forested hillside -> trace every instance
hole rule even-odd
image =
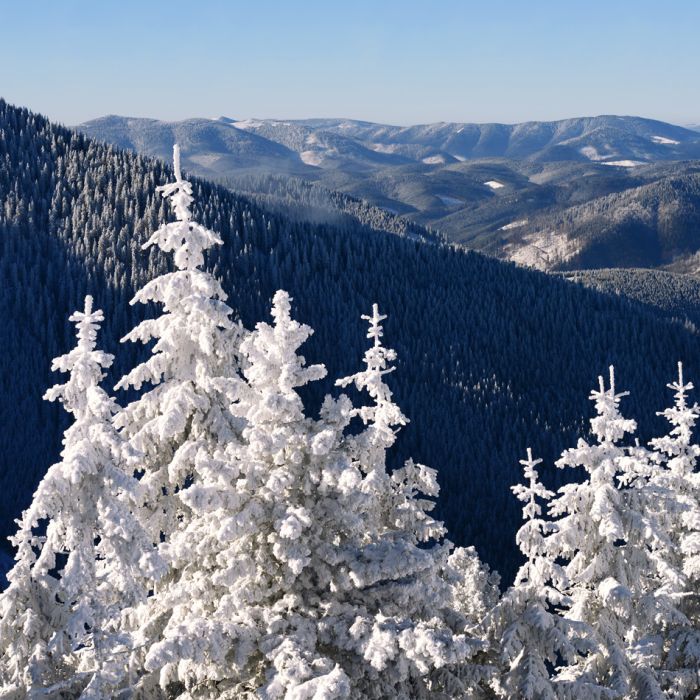
[[[562,273],[565,278],[607,294],[622,296],[653,308],[666,315],[684,322],[687,321],[700,328],[700,279],[695,276],[660,270],[638,269],[595,269],[590,270]]]
[[[662,178],[656,182],[595,198],[581,204],[535,216],[512,231],[508,231],[509,239],[504,248],[507,257],[546,269],[564,269],[568,270],[611,267],[664,267],[681,271],[697,272],[698,234],[700,227],[700,174],[690,171]]]
[[[411,421],[397,442],[395,460],[408,455],[438,469],[442,489],[438,510],[455,542],[478,545],[481,555],[509,577],[516,560],[513,538],[521,513],[508,487],[520,478],[519,458],[528,444],[548,461],[585,428],[590,409],[587,397],[596,376],[612,362],[619,367],[619,387],[633,392],[625,402],[625,413],[639,418],[644,440],[663,429],[648,418],[667,404],[664,385],[674,377],[676,360],[684,360],[688,378],[700,378],[700,338],[691,330],[621,298],[612,298],[567,282],[439,243],[377,231],[348,214],[330,222],[307,222],[203,181],[194,180],[197,218],[222,235],[225,244],[208,261],[230,296],[229,302],[249,326],[265,316],[274,291],[283,287],[293,296],[296,316],[317,331],[304,348],[309,362],[324,361],[329,377],[306,401],[317,407],[321,391],[333,391],[333,380],[355,371],[365,348],[365,327],[360,318],[376,301],[386,314],[385,337],[399,353],[398,369],[389,379],[399,404]],[[140,312],[127,305],[135,289],[165,266],[160,255],[140,249],[147,236],[168,213],[154,189],[170,175],[164,164],[99,144],[0,100],[0,273],[4,282],[0,296],[0,530],[7,535],[42,474],[57,457],[62,425],[58,408],[39,399],[51,382],[49,360],[71,346],[67,316],[89,292],[107,319],[101,336],[103,349],[118,355],[113,377],[135,360],[131,350],[117,343]],[[543,473],[551,485],[562,477],[550,468]]]

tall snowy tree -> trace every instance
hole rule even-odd
[[[614,370],[610,367],[610,385],[607,390],[601,377],[599,390],[591,393],[598,414],[590,421],[596,442],[590,444],[581,438],[576,448],[565,451],[556,466],[583,467],[588,476],[583,483],[564,486],[551,506],[551,514],[558,516],[557,529],[548,539],[550,555],[568,560],[564,568],[568,582],[566,591],[573,601],[565,616],[589,624],[594,630],[599,649],[582,663],[569,669],[571,676],[599,682],[621,696],[630,693],[649,699],[663,697],[660,671],[662,631],[683,618],[676,605],[679,577],[668,555],[669,539],[648,505],[651,496],[649,476],[653,469],[648,451],[637,445],[625,447],[620,442],[636,430],[636,421],[622,418],[618,405],[625,393],[615,393]]]
[[[118,406],[98,385],[114,358],[96,348],[96,335],[104,314],[92,308],[92,297],[87,296],[83,312],[75,312],[70,318],[77,328],[77,345],[71,352],[55,359],[51,369],[69,373],[69,380],[50,389],[44,398],[59,401],[75,420],[65,433],[61,462],[52,466],[38,487],[29,510],[24,513],[12,542],[17,547],[16,564],[8,576],[10,585],[0,598],[0,678],[4,689],[18,697],[30,697],[42,690],[55,697],[105,698],[124,680],[129,642],[120,631],[121,608],[142,602],[148,594],[149,582],[162,574],[162,565],[151,540],[134,515],[142,497],[141,485],[133,476],[134,455],[123,442],[111,422]]]
[[[365,370],[335,382],[340,386],[352,385],[369,395],[372,404],[351,410],[350,416],[360,418],[366,427],[360,433],[345,438],[344,448],[352,463],[363,476],[359,491],[364,494],[360,506],[366,538],[373,537],[378,541],[371,545],[377,552],[369,563],[376,567],[378,553],[382,552],[385,582],[380,588],[371,580],[378,574],[374,571],[362,595],[365,606],[384,613],[393,607],[403,620],[398,628],[405,627],[399,637],[420,639],[427,631],[429,642],[422,659],[413,659],[419,671],[417,679],[405,674],[406,654],[411,659],[406,642],[400,642],[398,658],[387,658],[389,647],[376,657],[375,639],[382,627],[370,618],[363,623],[363,655],[372,667],[382,669],[383,688],[379,690],[372,679],[372,697],[391,695],[414,697],[474,692],[488,673],[479,663],[471,663],[470,658],[482,649],[482,642],[467,632],[472,620],[453,604],[456,587],[476,598],[487,598],[490,581],[469,550],[458,550],[449,558],[450,542],[438,543],[445,533],[444,525],[429,515],[439,491],[435,470],[408,460],[403,467],[387,473],[386,452],[395,443],[397,430],[408,421],[394,400],[384,377],[395,370],[396,351],[382,344],[384,316],[374,303],[371,314],[362,318],[370,323],[367,336],[373,343],[364,356]],[[440,653],[436,641],[441,635],[445,651]],[[386,629],[381,631],[386,643],[392,638]],[[412,641],[419,649],[425,641]]]
[[[538,478],[537,467],[543,460],[533,459],[531,449],[527,448],[527,459],[519,461],[523,465],[526,484],[513,486],[512,491],[523,504],[523,515],[525,522],[516,535],[517,543],[526,560],[517,573],[513,586],[507,590],[499,602],[485,617],[484,622],[489,638],[503,665],[499,693],[502,697],[526,700],[552,700],[581,697],[594,698],[607,697],[608,691],[583,679],[568,679],[565,672],[560,679],[556,677],[556,667],[581,662],[595,648],[590,628],[584,623],[567,619],[560,614],[571,602],[561,591],[566,582],[563,570],[550,556],[547,550],[546,537],[556,530],[556,525],[541,519],[542,509],[539,501],[548,502],[555,494],[543,486]]]
[[[168,594],[197,554],[193,549],[183,554],[169,544],[193,517],[191,500],[183,496],[186,487],[206,482],[211,464],[226,445],[236,440],[240,432],[239,421],[228,411],[237,382],[237,351],[242,329],[232,319],[232,310],[226,303],[226,294],[214,276],[202,269],[205,250],[223,242],[217,235],[193,220],[190,208],[193,202],[191,184],[181,176],[179,146],[174,147],[174,181],[157,189],[169,201],[177,221],[162,225],[144,245],[144,250],[154,245],[173,256],[175,270],[148,282],[136,295],[132,303],[162,303],[163,314],[143,321],[123,339],[145,343],[154,341],[151,357],[120,380],[116,388],[140,390],[144,383],[153,387],[125,408],[115,422],[141,457],[137,467],[142,474],[140,483],[145,494],[140,516],[166,560],[170,571],[156,588],[156,594],[141,608],[130,612],[130,624],[138,641],[140,653],[132,662],[138,673],[143,673],[143,659],[153,644],[158,643],[171,619],[177,616],[177,605],[190,605],[190,600],[176,600]],[[147,674],[140,682],[146,687],[157,687],[158,679]],[[166,599],[169,605],[157,605]]]
[[[230,400],[227,393],[233,385],[237,368],[236,356],[240,327],[232,321],[232,309],[225,303],[227,296],[214,276],[202,269],[205,250],[223,242],[217,235],[193,220],[190,208],[193,202],[191,184],[181,177],[179,147],[174,145],[174,181],[157,189],[169,201],[177,221],[163,224],[143,246],[144,250],[154,245],[166,253],[172,253],[175,269],[147,283],[135,296],[131,303],[162,303],[163,313],[156,318],[144,320],[123,339],[143,343],[154,341],[151,357],[124,376],[117,385],[118,389],[140,389],[146,383],[153,387],[124,409],[117,418],[117,424],[143,457],[139,466],[144,473],[141,482],[149,497],[150,530],[157,541],[163,533],[174,532],[186,513],[174,492],[194,475],[196,459],[237,434],[228,410]]]
[[[571,598],[571,606],[567,613],[568,618],[589,624],[594,629],[600,649],[571,671],[573,675],[606,685],[621,697],[629,691],[631,668],[626,652],[626,638],[630,625],[633,578],[638,572],[631,570],[628,563],[622,499],[616,481],[621,472],[620,460],[627,454],[619,442],[637,429],[635,421],[623,417],[619,411],[619,402],[625,394],[615,392],[614,370],[610,367],[610,386],[606,390],[603,378],[599,377],[599,390],[591,392],[591,400],[595,402],[596,415],[591,421],[591,429],[596,441],[591,443],[581,438],[576,447],[565,451],[557,463],[558,467],[583,467],[587,478],[581,483],[566,484],[559,491],[560,495],[550,503],[550,513],[560,518],[556,521],[557,530],[548,537],[549,556],[566,560],[564,569],[568,583],[565,593]]]
[[[679,606],[684,614],[671,621],[660,631],[663,635],[659,645],[663,647],[665,683],[674,693],[674,697],[692,697],[700,685],[700,475],[697,469],[700,447],[693,441],[693,431],[700,415],[698,404],[689,404],[687,394],[694,388],[692,383],[684,381],[682,363],[678,362],[678,380],[667,385],[674,393],[674,405],[659,413],[667,419],[671,428],[669,434],[650,441],[655,454],[654,467],[649,479],[651,497],[646,504],[668,536],[667,554],[671,566],[685,576],[677,582],[674,592],[680,600]]]

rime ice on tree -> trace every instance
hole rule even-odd
[[[138,641],[138,650],[131,664],[143,672],[144,659],[153,645],[158,643],[168,622],[187,601],[175,599],[172,594],[186,568],[196,566],[198,555],[196,547],[183,548],[181,536],[197,513],[193,493],[204,486],[211,488],[216,479],[212,465],[220,463],[224,448],[237,439],[241,425],[228,410],[237,386],[237,353],[241,330],[231,319],[232,311],[226,304],[226,295],[215,277],[202,269],[204,251],[223,242],[218,236],[192,219],[190,208],[193,201],[191,184],[181,178],[179,148],[174,147],[175,181],[158,189],[169,200],[177,221],[163,224],[143,247],[158,246],[164,253],[172,253],[176,269],[149,282],[136,294],[132,303],[156,302],[164,307],[161,316],[141,322],[124,339],[146,343],[154,340],[151,357],[122,378],[116,387],[140,389],[147,382],[152,388],[124,409],[116,422],[141,456],[138,466],[143,473],[141,483],[145,492],[145,504],[139,513],[168,563],[170,571],[143,608],[129,612],[129,622]],[[139,684],[140,692],[155,692],[159,681],[157,673],[142,674]],[[188,595],[197,595],[194,587]]]
[[[381,410],[370,412],[362,450],[344,432],[354,412],[347,397],[325,400],[318,420],[306,417],[298,388],[325,375],[322,365],[307,366],[298,349],[313,331],[291,318],[291,299],[281,290],[273,298],[272,324],[262,323],[240,343],[244,376],[231,410],[244,424],[240,440],[232,443],[209,468],[218,477],[216,491],[193,485],[182,492],[194,515],[165,550],[183,552],[187,540],[198,556],[163,597],[175,603],[158,642],[151,646],[145,659],[147,673],[160,673],[161,686],[183,685],[186,697],[206,697],[237,698],[256,693],[265,698],[424,697],[428,687],[426,676],[437,668],[462,662],[476,645],[445,622],[451,589],[439,572],[446,564],[447,546],[420,546],[443,527],[427,517],[428,504],[415,497],[419,490],[437,493],[433,471],[410,463],[393,479],[386,474],[382,441],[393,441],[393,431],[374,431],[372,420],[383,420]],[[390,393],[374,383],[385,416],[399,413],[390,407]],[[369,372],[385,371],[373,364]]]
[[[216,235],[192,219],[189,207],[192,202],[192,185],[181,177],[178,145],[174,149],[175,181],[159,188],[160,193],[169,199],[177,220],[161,226],[142,247],[158,246],[165,253],[173,253],[176,270],[150,281],[137,293],[131,303],[157,303],[163,306],[163,315],[142,322],[123,339],[145,343],[155,340],[150,358],[123,377],[116,388],[139,388],[149,382],[153,388],[123,410],[118,419],[118,424],[143,456],[140,466],[145,472],[142,482],[150,497],[150,527],[156,541],[163,532],[174,532],[177,523],[187,516],[187,511],[173,493],[194,474],[197,456],[232,438],[235,432],[228,409],[236,366],[235,357],[240,330],[231,320],[232,310],[225,304],[226,294],[213,276],[201,269],[204,250],[223,243]]]
[[[69,373],[69,380],[50,389],[44,398],[60,401],[75,420],[65,433],[60,463],[52,466],[38,487],[29,510],[24,513],[13,542],[18,549],[15,566],[8,576],[10,585],[0,598],[0,678],[5,686],[30,695],[42,688],[53,688],[53,692],[80,693],[82,698],[98,698],[110,695],[110,689],[123,680],[126,666],[126,642],[118,628],[121,607],[141,602],[146,596],[149,580],[156,579],[163,570],[152,543],[132,513],[142,497],[140,484],[132,477],[134,456],[111,425],[117,406],[99,386],[105,368],[110,367],[113,357],[95,348],[102,312],[92,310],[92,298],[87,296],[84,311],[75,313],[69,318],[77,328],[77,345],[71,352],[55,359],[51,369]]]
[[[527,448],[527,459],[521,461],[527,483],[513,486],[512,491],[523,504],[523,517],[525,522],[516,535],[516,541],[526,560],[519,570],[514,583],[494,608],[486,615],[484,623],[491,643],[502,665],[500,695],[507,698],[521,698],[525,700],[556,700],[563,697],[606,698],[606,691],[600,686],[581,680],[551,677],[550,668],[582,661],[594,647],[589,626],[563,618],[556,610],[569,605],[569,599],[560,591],[566,580],[561,567],[548,555],[546,537],[556,530],[556,525],[541,519],[542,508],[539,501],[548,501],[555,495],[538,481],[537,466],[543,460],[533,459],[531,449]]]
[[[682,572],[683,577],[677,576],[666,584],[667,589],[678,596],[681,614],[668,621],[660,633],[663,637],[663,667],[665,671],[664,681],[682,698],[682,692],[692,695],[700,683],[700,474],[697,469],[700,448],[693,440],[693,433],[700,411],[697,404],[689,404],[687,395],[694,387],[692,383],[684,381],[682,363],[678,362],[678,380],[667,385],[674,393],[674,405],[657,414],[665,417],[671,426],[670,434],[654,439],[650,443],[656,457],[649,481],[650,497],[645,505],[657,518],[660,527],[667,535],[668,541],[665,549],[669,572]]]
[[[557,463],[558,468],[582,466],[588,476],[583,483],[567,484],[560,489],[560,495],[551,502],[550,514],[561,517],[556,521],[557,530],[547,539],[551,558],[564,558],[567,562],[564,568],[568,584],[564,592],[571,597],[571,606],[566,614],[568,618],[591,624],[601,648],[593,663],[579,664],[580,676],[606,682],[616,693],[628,693],[631,668],[624,649],[631,603],[631,572],[625,562],[625,549],[618,546],[626,541],[621,498],[616,482],[621,470],[620,461],[626,454],[619,441],[636,430],[636,422],[620,415],[618,405],[624,393],[615,393],[614,368],[610,367],[610,388],[605,387],[603,378],[599,376],[599,389],[590,393],[597,414],[591,419],[591,429],[596,441],[591,444],[580,438],[577,446],[565,451]]]
[[[625,393],[616,393],[614,371],[610,367],[610,386],[606,389],[601,377],[599,390],[591,393],[597,412],[590,425],[597,442],[590,444],[581,439],[576,448],[564,452],[556,466],[583,466],[588,477],[582,484],[569,484],[560,489],[560,496],[551,503],[551,514],[562,517],[556,521],[557,530],[548,538],[550,556],[566,559],[565,571],[568,583],[565,591],[573,602],[565,617],[587,623],[593,628],[599,649],[582,664],[568,670],[573,677],[597,679],[619,694],[638,693],[651,697],[661,696],[660,676],[659,628],[679,618],[673,593],[675,574],[666,553],[667,539],[651,512],[644,505],[648,500],[648,477],[650,469],[647,452],[639,446],[624,447],[619,442],[636,430],[636,423],[619,415],[619,402]]]

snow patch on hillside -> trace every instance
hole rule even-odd
[[[542,231],[524,236],[518,243],[507,246],[505,250],[508,259],[520,265],[542,270],[546,270],[557,264],[567,260],[574,256],[579,249],[575,241],[569,240],[567,236],[553,231]]]
[[[245,130],[258,128],[264,125],[263,121],[252,119],[246,119],[248,120],[237,121],[230,124],[238,129]]]
[[[503,226],[497,229],[503,231],[510,230],[524,226],[528,223],[528,219],[523,219],[516,221],[512,222]]]
[[[307,150],[300,153],[300,157],[303,162],[308,165],[316,166],[320,166],[322,159],[321,154],[316,151]]]
[[[617,154],[614,148],[609,144],[605,144],[604,149],[607,152],[601,153],[595,146],[584,146],[579,149],[580,153],[593,162],[599,162],[609,158],[614,158]]]
[[[194,163],[203,167],[210,167],[221,159],[221,154],[211,153],[203,153],[189,156],[189,160]]]
[[[493,189],[499,189],[504,187],[503,183],[501,183],[495,180],[490,180],[483,183],[483,184]]]
[[[422,159],[422,163],[433,165],[441,164],[445,164],[446,161],[443,155],[435,155],[431,156]]]
[[[583,155],[590,160],[595,161],[599,161],[606,157],[600,154],[596,148],[592,146],[585,146],[580,148],[579,152]]]
[[[371,149],[375,151],[375,152],[391,154],[395,153],[399,145],[376,143],[370,143],[369,145]]]
[[[651,136],[651,140],[658,144],[669,145],[679,145],[680,143],[679,141],[660,136]]]
[[[607,161],[600,163],[603,165],[615,166],[620,167],[631,168],[646,164],[642,161],[628,160],[618,160],[616,161]]]

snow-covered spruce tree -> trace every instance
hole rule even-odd
[[[637,429],[635,421],[623,418],[619,411],[619,401],[627,394],[615,392],[614,369],[610,367],[610,385],[607,390],[601,376],[599,390],[591,393],[597,414],[591,421],[591,429],[596,441],[590,444],[581,438],[576,448],[566,450],[557,463],[558,467],[583,467],[588,477],[582,483],[565,485],[550,506],[550,514],[561,517],[556,522],[557,529],[547,539],[549,556],[565,559],[566,593],[572,601],[565,617],[590,624],[599,648],[582,662],[569,667],[559,676],[563,679],[589,680],[607,686],[616,696],[663,697],[659,679],[658,631],[679,615],[674,595],[678,578],[667,556],[668,539],[653,514],[648,511],[648,452],[639,446],[625,447],[620,442]]]
[[[484,618],[484,626],[492,648],[500,658],[501,674],[498,695],[507,698],[518,698],[524,700],[556,700],[560,698],[606,698],[609,691],[584,679],[565,680],[554,677],[558,665],[581,663],[595,647],[592,638],[592,631],[585,623],[567,619],[558,612],[569,605],[570,600],[560,592],[565,583],[564,571],[548,554],[545,538],[556,529],[556,525],[541,519],[542,509],[538,499],[546,502],[555,495],[538,481],[537,465],[543,460],[533,458],[529,447],[526,460],[521,460],[527,484],[513,486],[512,490],[518,499],[524,503],[523,514],[525,522],[516,535],[516,541],[526,560],[517,573],[513,586],[506,591],[499,602]]]
[[[145,502],[139,514],[154,541],[159,543],[170,570],[156,588],[156,593],[142,609],[131,611],[129,619],[139,650],[132,661],[135,672],[141,675],[139,690],[145,693],[158,686],[157,674],[144,674],[144,659],[152,645],[162,639],[163,630],[173,616],[177,617],[177,606],[189,606],[198,593],[194,586],[186,598],[176,600],[167,593],[198,555],[195,550],[176,551],[168,544],[193,518],[192,503],[179,492],[188,485],[204,483],[211,484],[210,467],[240,432],[239,422],[228,409],[236,382],[237,363],[236,355],[242,329],[231,320],[232,310],[225,302],[226,296],[218,281],[203,269],[205,250],[222,242],[217,235],[193,220],[190,208],[193,201],[191,184],[181,177],[178,145],[174,149],[175,181],[158,189],[169,200],[177,221],[162,225],[144,245],[144,249],[154,245],[173,255],[175,270],[146,283],[131,302],[163,304],[163,314],[142,322],[123,339],[147,343],[154,340],[151,357],[120,380],[116,388],[140,390],[143,384],[151,384],[152,388],[126,407],[116,418],[116,424],[141,457],[138,466]]]
[[[124,376],[117,385],[117,389],[140,388],[148,382],[154,387],[124,409],[117,418],[117,424],[143,456],[140,467],[145,472],[141,481],[150,496],[151,530],[157,540],[163,533],[172,533],[183,518],[182,504],[174,492],[193,475],[198,452],[223,444],[235,434],[228,408],[230,401],[225,394],[235,384],[237,344],[242,330],[231,319],[232,309],[225,303],[227,296],[214,276],[201,269],[204,263],[203,251],[222,242],[216,234],[192,220],[190,208],[193,201],[191,184],[181,177],[179,147],[174,145],[174,182],[158,188],[163,197],[169,198],[176,220],[162,225],[144,245],[143,250],[156,245],[165,253],[172,253],[176,270],[151,281],[138,291],[131,303],[161,303],[164,311],[158,318],[144,320],[122,340],[146,343],[155,340],[151,357]]]
[[[106,698],[123,680],[128,648],[118,626],[121,607],[140,603],[147,595],[149,581],[156,578],[163,569],[152,541],[133,514],[141,499],[140,483],[133,477],[133,456],[111,423],[117,404],[99,387],[105,368],[110,367],[113,357],[96,349],[96,335],[104,314],[92,309],[92,298],[87,296],[84,311],[75,313],[69,318],[77,327],[77,345],[71,352],[55,359],[51,369],[69,373],[69,380],[50,389],[44,398],[60,401],[75,420],[65,433],[60,462],[52,466],[40,483],[12,541],[17,548],[16,564],[8,576],[10,584],[0,597],[0,680],[7,697],[31,697],[44,691],[52,697]]]
[[[667,419],[671,427],[669,434],[651,441],[655,456],[649,482],[648,506],[666,532],[669,540],[667,551],[673,571],[682,571],[685,578],[678,582],[675,591],[680,597],[679,607],[685,616],[664,630],[663,653],[664,684],[674,693],[674,697],[693,697],[700,688],[700,474],[697,469],[700,448],[693,440],[693,431],[700,415],[700,407],[696,404],[689,405],[687,395],[694,387],[691,382],[684,383],[682,363],[678,362],[678,380],[667,385],[674,393],[674,405],[659,413]]]
[[[433,672],[431,679],[433,688],[441,691],[446,698],[459,698],[463,700],[477,700],[494,697],[500,686],[499,669],[494,652],[488,645],[487,635],[483,623],[487,615],[496,605],[500,598],[500,575],[480,560],[475,547],[456,547],[450,555],[443,575],[450,585],[449,618],[452,628],[466,633],[472,638],[481,642],[475,652],[465,662],[440,668]]]
[[[576,447],[566,450],[556,464],[558,468],[582,466],[587,478],[581,483],[566,484],[559,491],[559,496],[550,503],[550,514],[561,517],[556,521],[557,529],[548,538],[549,557],[566,560],[565,571],[568,582],[565,592],[571,597],[571,606],[566,614],[568,618],[587,623],[594,629],[600,648],[583,663],[571,667],[565,678],[583,678],[606,685],[621,698],[629,691],[631,669],[626,653],[625,637],[629,629],[632,599],[630,576],[639,572],[630,572],[626,558],[626,535],[622,516],[623,505],[616,481],[621,471],[620,461],[627,453],[619,443],[627,435],[636,432],[635,420],[623,418],[619,412],[619,403],[624,394],[615,393],[614,370],[610,367],[610,387],[606,390],[603,378],[599,377],[599,390],[591,392],[591,400],[595,401],[596,416],[590,420],[595,442],[589,443],[581,437]]]
[[[376,553],[364,564],[365,555],[351,565],[358,582],[365,580],[360,599],[371,615],[360,623],[359,617],[353,630],[363,656],[375,671],[367,676],[370,683],[359,697],[383,697],[382,692],[392,696],[420,697],[434,695],[480,697],[480,685],[490,673],[480,663],[469,660],[483,648],[481,641],[465,634],[475,621],[455,600],[455,592],[469,595],[473,601],[489,601],[498,585],[480,563],[474,550],[458,549],[450,556],[451,542],[436,543],[446,534],[443,525],[429,515],[439,491],[435,470],[410,461],[389,475],[386,464],[386,452],[395,442],[397,429],[406,424],[407,419],[396,404],[384,377],[395,370],[396,352],[382,344],[384,316],[374,303],[371,315],[362,317],[370,323],[367,336],[373,343],[364,356],[365,370],[335,382],[340,386],[354,385],[360,391],[366,391],[372,400],[371,405],[351,410],[350,417],[360,417],[366,427],[359,434],[345,437],[344,448],[353,465],[362,474],[360,506],[365,534],[360,536]],[[375,641],[380,635],[389,642],[388,626],[370,618],[378,610],[384,614],[393,609],[401,621],[398,649],[387,646],[379,656]],[[406,676],[406,660],[412,658],[406,642],[419,633],[433,639],[417,661],[418,677]],[[383,572],[369,569],[363,573],[357,564],[377,566],[377,553],[381,553]],[[373,678],[378,669],[386,684],[380,689]],[[450,627],[460,635],[460,645],[455,645]],[[442,654],[436,642],[441,634],[444,638]],[[377,587],[377,576],[386,579]],[[411,641],[418,648],[426,643]]]

